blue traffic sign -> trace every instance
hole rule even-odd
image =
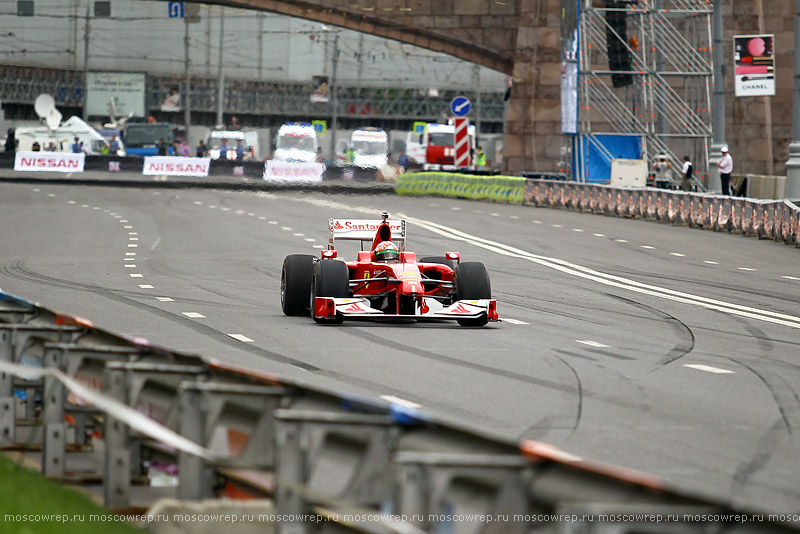
[[[469,114],[471,108],[471,104],[469,99],[464,96],[461,95],[454,97],[450,104],[450,109],[453,115],[457,117],[463,117]]]
[[[170,18],[184,18],[184,1],[169,1],[168,4],[168,13]]]

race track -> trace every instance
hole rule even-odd
[[[402,399],[447,420],[508,438],[530,438],[549,442],[570,452],[652,473],[673,484],[752,508],[780,513],[800,512],[800,474],[795,467],[800,456],[800,252],[784,245],[735,235],[558,210],[434,198],[246,192],[193,189],[121,188],[55,184],[0,183],[0,288],[57,310],[91,319],[97,326],[186,352],[248,366],[304,382],[374,396]],[[408,249],[422,256],[460,250],[464,261],[483,261],[488,267],[502,322],[483,328],[461,328],[454,324],[395,325],[360,323],[320,327],[307,318],[286,317],[280,312],[280,269],[284,256],[327,245],[329,217],[378,218],[381,211],[409,219]],[[354,248],[341,255],[353,260]]]

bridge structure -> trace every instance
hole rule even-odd
[[[202,0],[195,3],[211,4],[285,14],[384,37],[450,55],[509,75],[513,85],[509,96],[503,152],[503,171],[512,174],[527,170],[554,171],[561,156],[560,107],[560,0],[306,0],[299,2],[292,0]]]

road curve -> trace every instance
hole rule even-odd
[[[650,472],[675,485],[751,507],[781,513],[800,511],[800,474],[794,469],[800,450],[800,349],[800,277],[797,249],[735,235],[558,210],[433,198],[125,188],[0,183],[0,288],[64,312],[89,318],[98,326],[183,351],[245,365],[309,383],[417,404],[440,417],[509,438],[531,438],[549,442],[570,452]],[[357,323],[332,327],[282,315],[279,300],[280,265],[287,253],[312,252],[326,244],[328,217],[374,218],[383,210],[409,219],[408,249],[424,256],[458,249],[465,261],[483,261],[488,267],[502,323],[477,330],[448,324],[394,325]]]

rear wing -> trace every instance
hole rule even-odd
[[[361,241],[363,251],[363,243],[366,242],[372,243],[380,226],[385,222],[390,225],[391,235],[391,240],[397,244],[400,250],[404,250],[406,238],[406,222],[404,219],[394,220],[386,218],[382,220],[329,219],[329,249],[334,249],[334,242],[337,240],[346,240]]]

